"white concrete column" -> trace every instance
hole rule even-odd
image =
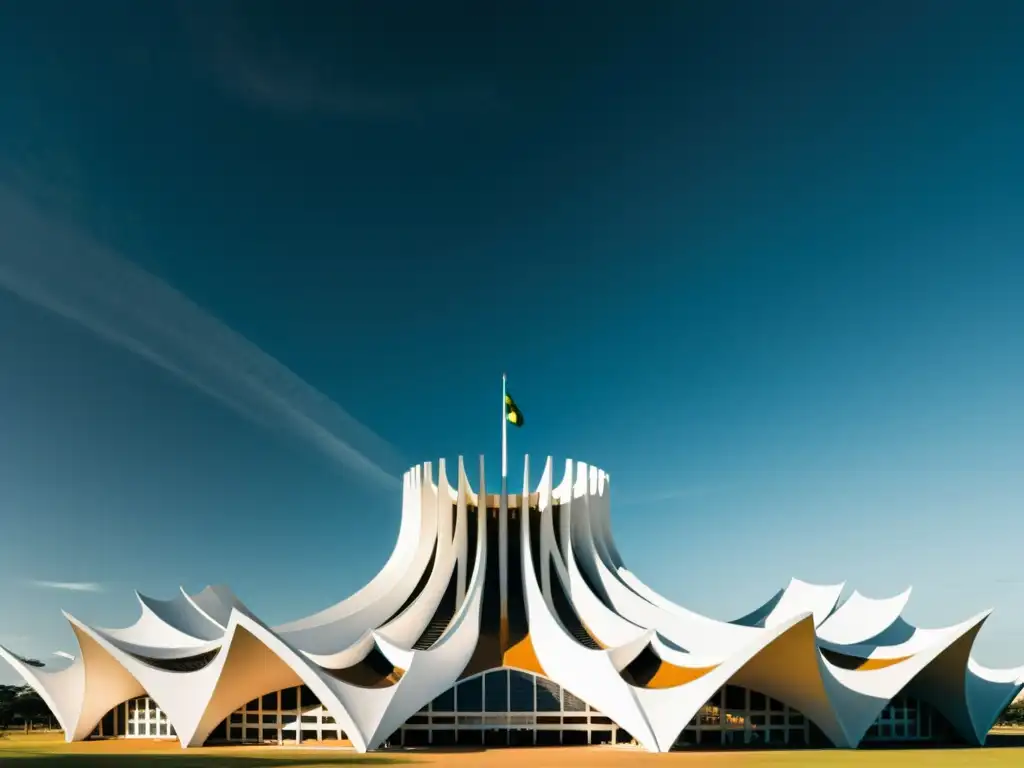
[[[539,575],[542,593],[549,602],[551,598],[551,556],[553,529],[552,525],[553,485],[553,463],[552,458],[548,456],[545,463],[545,467],[541,480],[541,485],[538,490],[539,498],[540,530],[539,536],[541,571]]]
[[[569,547],[571,532],[571,522],[575,489],[576,473],[576,463],[569,459],[566,468],[569,479],[566,497],[562,502],[560,513],[559,529],[561,546],[560,551],[563,563],[568,564],[569,560]]]
[[[459,455],[458,459],[457,498],[457,508],[456,531],[462,526],[464,532],[455,543],[457,560],[457,586],[456,605],[461,606],[465,598],[467,583],[468,535],[468,526],[465,522],[467,515],[467,498],[469,493],[468,482],[466,478],[463,456]]]

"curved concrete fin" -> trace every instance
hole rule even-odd
[[[304,657],[317,666],[327,670],[341,670],[355,665],[362,661],[372,652],[376,645],[374,631],[368,630],[347,648],[330,654],[316,654],[304,651],[300,651]]]
[[[65,734],[68,741],[79,741],[88,737],[106,713],[122,702],[144,694],[145,689],[141,681],[126,667],[118,663],[108,650],[108,644],[77,619],[65,612],[64,616],[74,631],[80,650],[76,663],[82,669],[82,681],[80,707],[75,727],[71,735]]]
[[[81,703],[84,687],[84,673],[81,660],[81,651],[72,665],[62,670],[51,672],[27,663],[27,659],[0,645],[0,657],[14,669],[29,687],[35,691],[46,704],[63,730],[67,741],[71,741],[75,733],[81,710]]]
[[[238,611],[233,611],[227,628],[223,647],[207,666],[193,672],[174,672],[151,666],[123,652],[115,645],[83,624],[72,619],[82,645],[87,680],[83,702],[84,713],[75,738],[83,738],[89,731],[82,732],[94,714],[97,719],[119,701],[101,686],[95,689],[88,684],[94,673],[97,680],[115,679],[134,680],[135,690],[120,700],[145,692],[167,716],[183,747],[201,745],[216,725],[246,702],[266,692],[300,684],[307,685],[350,737],[357,750],[366,751],[365,734],[373,729],[389,698],[393,697],[398,685],[383,689],[361,688],[338,680],[316,667],[259,621]],[[98,651],[89,654],[90,639]]]
[[[785,592],[784,588],[778,590],[773,596],[760,606],[747,614],[729,623],[750,627],[764,627],[766,618],[770,615],[780,601]]]
[[[209,585],[194,595],[189,595],[185,589],[181,586],[180,591],[191,604],[210,621],[217,625],[223,631],[226,627],[233,609],[251,615],[252,613],[227,585],[221,584],[217,585]]]
[[[978,740],[983,744],[986,736],[1002,713],[1015,699],[1024,687],[1024,668],[1000,669],[991,669],[984,667],[971,659],[968,663],[966,688],[968,707]]]
[[[591,467],[591,483],[583,489],[583,494],[572,501],[572,512],[570,522],[570,535],[563,547],[566,555],[565,569],[556,566],[556,571],[565,583],[566,591],[579,617],[593,637],[604,646],[622,649],[614,657],[617,668],[621,670],[633,660],[650,642],[653,632],[628,621],[609,608],[607,593],[596,594],[592,589],[601,583],[597,575],[597,562],[599,558],[592,523],[601,513],[608,500],[607,495],[592,494],[591,491],[601,487],[595,470]],[[637,649],[630,658],[626,659],[631,648]],[[545,529],[541,536],[548,535]]]
[[[378,745],[425,705],[454,685],[469,662],[478,643],[484,579],[487,557],[485,526],[478,524],[475,560],[466,599],[439,640],[428,649],[406,651],[392,647],[381,651],[407,660],[404,675],[394,687],[395,694],[388,699],[374,727],[367,732],[366,743],[368,749]]]
[[[925,672],[935,660],[966,637],[977,632],[979,616],[947,629],[929,631],[916,640],[912,639],[903,645],[908,651],[894,651],[893,647],[869,648],[847,648],[855,658],[865,659],[862,664],[854,667],[837,666],[824,657],[821,662],[827,673],[826,680],[830,696],[844,725],[852,746],[857,746],[884,708],[899,692],[913,688],[912,682],[924,672],[926,680],[931,673]]]
[[[552,609],[548,598],[541,591],[531,558],[530,526],[524,524],[521,528],[521,549],[524,599],[534,650],[547,678],[569,690],[624,728],[649,750],[658,751],[658,744],[654,733],[633,692],[617,670],[609,653],[584,647],[567,633]],[[552,549],[549,555],[552,559],[558,554]]]
[[[198,610],[186,594],[182,592],[171,600],[160,600],[136,593],[137,597],[154,615],[159,621],[176,631],[201,641],[209,641],[218,639],[223,636],[223,629],[205,615],[202,611]]]
[[[786,628],[764,645],[731,677],[733,683],[758,691],[796,708],[817,725],[836,747],[850,747],[849,738],[830,700],[824,677],[824,671],[816,645],[814,613],[804,612],[773,628]]]
[[[811,584],[794,578],[786,588],[778,603],[764,621],[764,626],[769,628],[806,612],[812,612],[816,627],[825,621],[835,608],[845,584],[823,585]]]
[[[387,645],[402,648],[411,648],[418,640],[434,618],[453,579],[457,577],[457,550],[455,542],[459,537],[465,538],[467,523],[465,516],[457,517],[457,530],[452,530],[451,502],[444,460],[439,461],[439,485],[436,490],[435,516],[438,521],[433,567],[421,592],[404,610],[375,632]]]
[[[979,745],[983,743],[988,730],[987,723],[983,730],[980,723],[975,724],[967,688],[967,672],[972,648],[978,633],[991,612],[986,610],[959,626],[966,628],[955,636],[909,683],[906,688],[908,695],[927,702],[939,711],[962,738],[972,744]]]
[[[124,628],[104,628],[100,630],[107,636],[136,647],[162,649],[177,649],[201,647],[220,637],[222,632],[196,613],[188,602],[183,599],[179,601],[160,601],[135,591],[135,596],[140,606],[141,611],[139,619],[131,626]],[[209,637],[200,637],[182,629],[179,624],[189,626],[190,622],[194,622],[199,633]],[[205,626],[201,625],[200,621],[205,622]]]
[[[608,648],[607,652],[616,670],[620,672],[636,659],[652,642],[656,634],[655,630],[643,630],[634,640],[615,647]]]
[[[797,677],[788,680],[786,668],[777,666],[781,660],[810,658],[813,666],[813,621],[811,613],[793,618],[762,633],[758,638],[717,666],[703,672],[690,681],[672,688],[634,689],[655,733],[659,751],[668,751],[686,725],[715,692],[730,681],[760,690],[772,689],[780,700],[786,701],[782,694],[803,704],[802,711],[822,728],[826,735],[841,746],[845,745],[845,736],[822,689],[820,676],[805,663],[797,669]],[[802,652],[809,646],[812,652],[809,657]]]
[[[869,598],[855,590],[846,601],[818,627],[818,635],[824,641],[838,645],[852,645],[864,643],[875,637],[880,636],[897,622],[909,600],[911,593],[911,587],[903,592],[890,598],[877,599]]]

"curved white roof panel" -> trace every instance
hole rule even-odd
[[[183,747],[201,745],[220,722],[252,698],[290,685],[307,684],[361,752],[376,747],[420,709],[459,680],[497,666],[516,666],[560,684],[620,725],[650,751],[667,751],[696,712],[727,682],[756,690],[803,712],[838,747],[855,747],[889,701],[902,692],[930,703],[969,743],[981,743],[993,721],[1024,685],[1024,667],[992,671],[971,660],[970,651],[988,612],[942,630],[913,627],[901,617],[911,592],[876,600],[855,592],[838,605],[843,585],[816,585],[794,579],[759,608],[730,623],[696,613],[656,593],[626,567],[612,538],[609,476],[595,467],[569,461],[556,488],[551,458],[544,463],[538,488],[531,487],[526,459],[522,494],[486,494],[482,459],[480,493],[471,490],[461,457],[453,487],[441,459],[436,480],[430,462],[413,468],[404,476],[400,531],[393,553],[376,577],[354,595],[311,615],[274,627],[265,626],[226,586],[211,586],[192,596],[184,590],[166,601],[137,594],[142,614],[136,623],[124,629],[95,629],[66,614],[80,646],[67,668],[52,672],[0,646],[0,653],[46,701],[70,741],[84,739],[111,708],[132,697],[148,694],[167,715]],[[366,668],[371,653],[378,678],[373,685],[352,683],[349,672]],[[483,615],[501,616],[500,630],[482,628]],[[637,676],[638,664],[651,673]]]

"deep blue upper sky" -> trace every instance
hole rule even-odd
[[[510,440],[512,485],[521,482],[521,454],[591,461],[612,473],[614,532],[632,569],[671,598],[723,619],[743,615],[794,576],[888,597],[914,584],[909,619],[936,626],[996,607],[976,649],[985,664],[1024,663],[1019,543],[1024,535],[1024,188],[1021,2],[794,2],[500,3],[293,3],[38,2],[0,5],[0,218],[29,205],[68,244],[50,278],[81,286],[92,268],[85,254],[98,243],[165,281],[325,394],[388,445],[362,434],[359,444],[390,474],[421,460],[485,453],[497,483],[501,371],[528,419]],[[398,527],[399,495],[292,434],[258,425],[132,351],[9,290],[0,293],[0,644],[42,657],[74,644],[59,609],[108,627],[134,621],[133,587],[157,597],[226,581],[270,623],[323,608],[364,583],[386,559]],[[44,236],[0,225],[0,286],[12,261],[30,272],[49,258]],[[112,281],[107,297],[149,311],[131,286]],[[100,591],[45,589],[38,581],[90,583]],[[174,319],[155,314],[151,324],[173,334]]]

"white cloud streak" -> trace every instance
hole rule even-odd
[[[323,394],[167,284],[71,228],[50,220],[16,194],[0,185],[0,286],[29,302],[75,322],[101,338],[149,362],[257,424],[291,434],[306,441],[340,465],[383,487],[396,488],[400,481],[381,464],[398,460],[392,447]]]
[[[94,582],[66,582],[42,580],[32,580],[31,584],[36,587],[40,588],[58,590],[80,592],[98,592],[102,591],[102,585]]]

